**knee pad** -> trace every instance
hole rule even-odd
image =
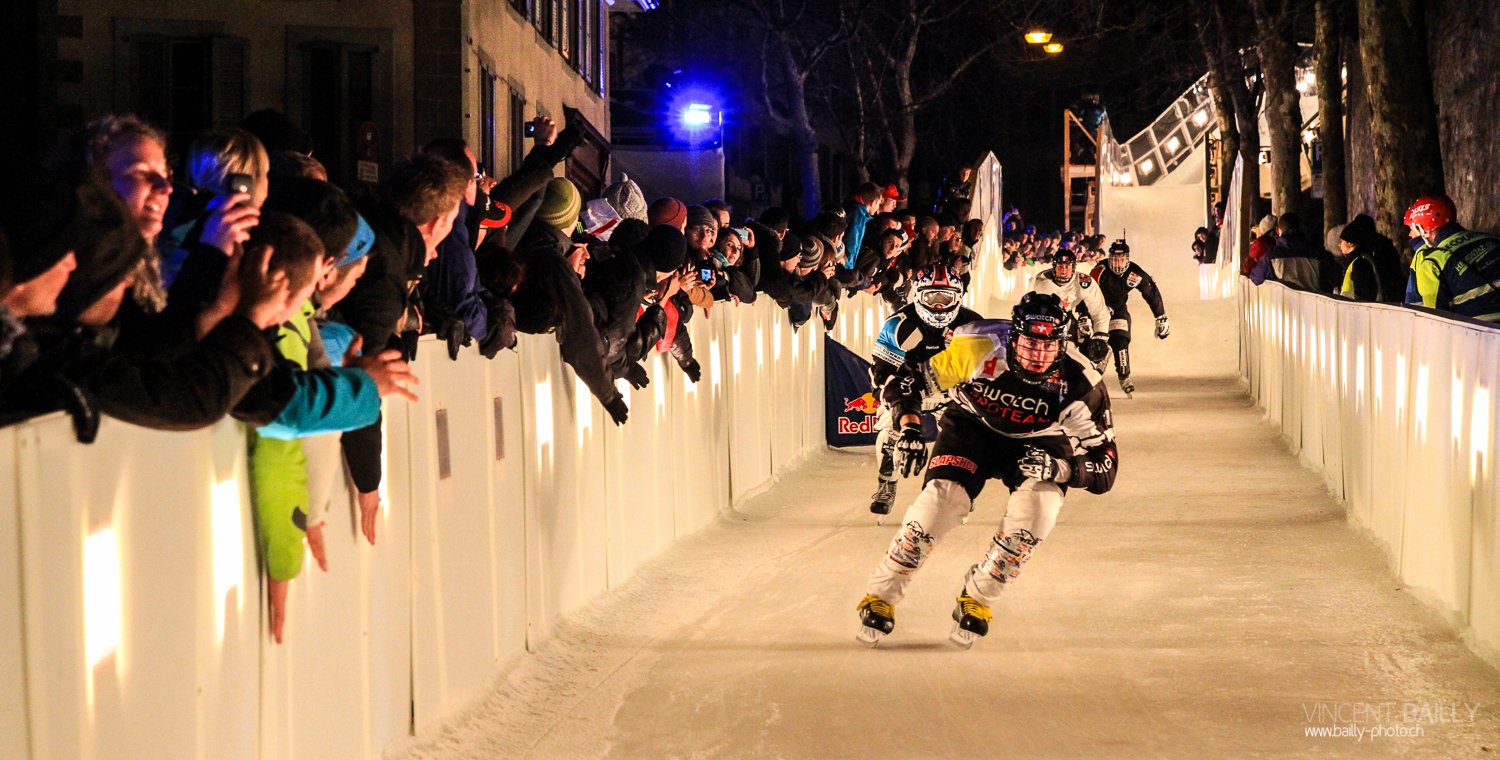
[[[1128,348],[1130,341],[1130,333],[1126,330],[1110,330],[1108,341],[1111,348],[1117,351]]]
[[[939,479],[929,481],[905,515],[900,531],[893,539],[887,557],[887,565],[898,574],[909,574],[920,567],[937,541],[958,525],[969,512],[971,501],[962,485],[954,481]]]

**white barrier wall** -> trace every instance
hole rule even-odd
[[[623,581],[667,544],[700,528],[824,444],[824,334],[818,317],[794,333],[783,310],[763,299],[752,306],[720,304],[688,323],[703,376],[693,385],[666,355],[648,359],[649,387],[626,392],[631,419],[617,428],[561,359],[552,336],[522,336],[518,349],[486,362],[472,347],[450,362],[443,345],[425,339],[414,363],[420,403],[386,403],[386,493],[373,548],[359,536],[357,511],[341,482],[325,530],[330,571],[321,572],[309,556],[291,590],[284,644],[270,642],[249,506],[244,428],[231,420],[197,433],[156,433],[105,418],[95,445],[78,445],[66,417],[55,415],[1,430],[0,509],[0,760],[376,758],[397,739],[429,732],[488,691],[503,662],[541,644],[562,616]],[[981,310],[1024,287],[1027,273],[998,266],[999,166],[990,155],[983,164],[976,213],[987,222],[974,273],[971,297]],[[834,338],[867,357],[889,309],[864,294],[842,301]]]
[[[0,430],[0,456],[13,463],[0,479],[0,758],[376,758],[393,739],[431,730],[488,689],[501,662],[542,642],[561,616],[628,578],[637,566],[674,539],[696,530],[823,444],[823,333],[816,318],[795,334],[774,302],[718,307],[689,323],[703,375],[696,386],[664,355],[650,357],[648,388],[627,391],[631,420],[617,428],[562,361],[551,336],[523,336],[519,349],[487,362],[471,348],[451,362],[440,344],[425,340],[414,364],[421,402],[387,404],[386,498],[373,548],[358,537],[358,519],[343,488],[327,521],[329,573],[309,559],[292,587],[285,644],[268,641],[248,500],[243,429],[232,421],[192,434],[151,432],[106,419],[96,445],[78,445],[61,414]],[[844,302],[834,337],[867,355],[887,311],[875,298],[862,295]]]
[[[1409,590],[1442,612],[1492,662],[1500,660],[1500,523],[1496,520],[1497,495],[1494,453],[1500,445],[1500,329],[1398,306],[1352,302],[1296,291],[1270,281],[1258,287],[1239,279],[1240,365],[1252,395],[1304,461],[1321,471],[1330,490],[1349,505],[1349,518],[1370,531]]]

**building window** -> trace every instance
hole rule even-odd
[[[539,34],[551,44],[555,44],[554,29],[555,8],[557,0],[532,0],[533,6],[532,21]]]
[[[510,0],[511,6],[526,19],[532,18],[531,0]]]
[[[479,79],[480,133],[478,157],[484,171],[492,176],[501,176],[496,164],[496,137],[498,130],[496,111],[496,85],[498,77],[488,65],[481,65]]]
[[[374,183],[368,161],[362,177],[356,137],[363,124],[375,122],[374,85],[376,51],[373,47],[332,43],[309,43],[302,48],[303,110],[304,128],[313,139],[314,156],[326,167],[330,180],[339,185],[361,180]]]
[[[525,113],[526,102],[523,96],[512,84],[509,89],[510,97],[509,119],[510,123],[509,138],[511,172],[519,170],[525,155],[524,145],[524,128],[527,121]]]
[[[116,20],[116,54],[124,76],[116,79],[117,108],[141,115],[167,132],[170,154],[184,156],[192,140],[208,128],[238,126],[246,114],[248,41],[220,35],[199,22]]]

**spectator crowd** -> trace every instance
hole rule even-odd
[[[942,262],[966,279],[984,221],[971,218],[967,167],[944,183],[933,215],[901,208],[907,199],[896,185],[863,184],[844,204],[829,204],[803,223],[778,206],[744,219],[722,200],[646,199],[638,185],[625,177],[591,200],[555,171],[583,141],[579,130],[537,117],[534,144],[515,173],[499,179],[486,176],[463,139],[437,139],[390,168],[379,183],[342,188],[330,182],[310,137],[285,116],[270,109],[252,114],[239,128],[218,128],[197,136],[179,162],[170,161],[165,132],[135,116],[103,116],[78,129],[46,163],[9,155],[16,170],[0,191],[0,417],[4,425],[60,410],[68,414],[79,442],[93,442],[103,414],[150,429],[190,432],[230,417],[246,425],[257,545],[267,579],[273,636],[282,640],[289,583],[301,573],[305,546],[325,572],[324,516],[345,472],[356,492],[362,533],[373,545],[381,506],[382,398],[418,399],[411,366],[420,336],[432,334],[452,359],[470,345],[488,359],[517,346],[517,333],[554,334],[562,356],[617,425],[630,416],[617,379],[640,389],[651,382],[642,363],[652,351],[667,353],[693,383],[702,372],[686,327],[697,313],[768,299],[785,309],[795,330],[816,318],[826,331],[838,322],[840,302],[861,292],[878,295],[896,309],[906,304],[917,269]]]
[[[1360,213],[1346,224],[1330,228],[1322,241],[1315,241],[1304,229],[1304,223],[1296,213],[1264,217],[1252,230],[1253,239],[1240,271],[1257,285],[1272,279],[1295,288],[1367,302],[1403,303],[1488,322],[1500,322],[1500,236],[1465,229],[1459,222],[1456,206],[1448,195],[1424,195],[1412,203],[1403,220],[1408,229],[1407,245],[1400,247],[1378,231],[1372,217]]]

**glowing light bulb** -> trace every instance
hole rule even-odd
[[[1029,32],[1024,36],[1029,43],[1036,44],[1041,44],[1049,42],[1052,36],[1049,32],[1037,30]]]
[[[1064,47],[1061,43],[1050,43],[1045,45],[1043,49],[1050,54],[1056,54],[1063,51]]]

